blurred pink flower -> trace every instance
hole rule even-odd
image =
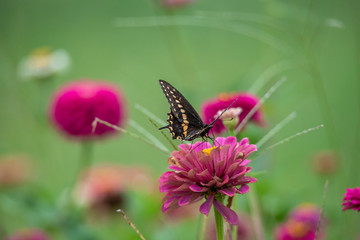
[[[9,236],[4,240],[50,240],[51,238],[43,231],[39,229],[25,229],[17,231],[15,233],[10,236]]]
[[[195,1],[196,0],[160,0],[163,6],[164,5],[165,7],[172,8],[183,6],[191,3]]]
[[[223,205],[222,201],[225,196],[233,197],[236,193],[243,194],[249,191],[248,184],[256,181],[256,179],[245,175],[252,170],[246,165],[251,161],[246,159],[251,153],[257,150],[256,145],[250,145],[247,138],[242,139],[238,144],[236,137],[219,137],[215,139],[213,148],[209,142],[197,142],[194,144],[181,144],[178,151],[173,151],[168,161],[171,169],[175,171],[166,171],[159,179],[160,185],[160,192],[166,193],[163,199],[162,211],[166,212],[175,208],[196,202],[206,197],[206,201],[200,206],[200,211],[207,216],[213,204],[215,207],[228,222],[234,225],[238,223],[238,218],[236,213],[229,208]]]
[[[99,213],[105,213],[114,212],[119,208],[123,208],[125,203],[125,195],[127,190],[131,189],[144,192],[150,192],[155,189],[155,185],[152,179],[146,170],[140,167],[127,167],[114,164],[95,166],[85,171],[79,180],[74,193],[75,201],[80,205],[90,208]]]
[[[30,176],[29,177],[30,173],[29,160],[27,156],[19,154],[8,154],[10,155],[5,155],[0,157],[0,186],[11,186],[18,185],[24,183],[29,180]]]
[[[278,226],[275,231],[275,240],[314,240],[315,238],[320,218],[321,211],[318,207],[314,205],[309,203],[305,203],[297,207],[290,213],[286,222]],[[318,239],[320,240],[324,238],[324,231],[325,223],[324,225],[325,220],[322,218],[322,224],[319,233]]]
[[[241,111],[239,111],[239,120],[237,126],[242,122],[245,117],[258,102],[259,100],[257,97],[249,93],[241,93],[229,94],[225,93],[218,96],[218,97],[205,102],[202,104],[201,111],[202,117],[205,123],[209,123],[213,121],[216,115],[218,115],[218,111],[225,109],[234,101],[239,98],[230,108],[241,108]],[[261,126],[265,126],[265,122],[262,115],[261,110],[257,110],[250,120]],[[212,130],[215,134],[219,134],[225,131],[226,129],[222,121],[216,121],[213,126]]]
[[[356,187],[352,189],[351,188],[347,188],[346,192],[342,201],[343,211],[350,209],[352,209],[356,211],[360,211],[360,188],[358,187]]]
[[[101,137],[114,132],[114,129],[111,128],[102,124],[98,124],[94,134],[92,134],[92,123],[95,119],[97,117],[112,124],[120,126],[124,125],[126,114],[126,105],[122,94],[119,88],[111,84],[103,82],[88,80],[78,80],[80,81],[71,82],[63,86],[55,92],[49,110],[50,118],[56,127],[60,131],[68,136],[78,139],[90,139],[96,137]]]

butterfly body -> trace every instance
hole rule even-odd
[[[163,80],[159,80],[160,85],[170,105],[170,111],[168,114],[168,125],[158,129],[163,129],[168,128],[171,134],[173,139],[177,139],[183,141],[191,141],[199,137],[203,138],[210,138],[209,133],[212,127],[214,122],[208,124],[204,124],[197,112],[181,93],[170,84]]]

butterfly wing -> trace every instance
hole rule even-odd
[[[197,136],[194,138],[193,133],[197,133],[204,128],[204,124],[196,111],[192,106],[185,98],[181,93],[170,84],[163,80],[159,80],[160,85],[170,105],[170,111],[168,121],[169,125],[159,129],[168,128],[173,136],[173,139],[186,140],[194,140]]]

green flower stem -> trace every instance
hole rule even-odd
[[[233,240],[237,240],[237,225],[233,225],[235,226],[232,226],[232,238]],[[232,201],[232,207],[235,212],[237,212],[237,208],[236,199],[237,201],[236,195],[234,195]]]
[[[229,128],[229,135],[231,136],[235,136],[236,138],[235,129],[233,128]]]
[[[206,235],[207,216],[205,214],[201,214],[200,216],[199,223],[200,221],[198,233],[197,235],[197,239],[202,240],[204,240]]]
[[[223,218],[222,216],[214,206],[215,220],[216,226],[216,230],[217,240],[224,240],[224,227]]]
[[[92,164],[93,156],[93,143],[90,139],[89,141],[84,140],[82,143],[81,147],[80,160],[76,177],[86,168],[87,168]]]
[[[75,189],[78,178],[82,171],[87,168],[92,164],[93,156],[93,142],[90,140],[83,140],[85,141],[81,142],[81,146],[79,160],[77,170],[74,176],[73,180],[70,184],[68,196],[68,203],[72,202],[71,201],[71,191],[73,191]]]

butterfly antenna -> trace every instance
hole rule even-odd
[[[230,108],[240,97],[240,96],[234,100],[227,108],[222,111],[220,115],[215,118],[210,124],[211,125],[216,121]]]

